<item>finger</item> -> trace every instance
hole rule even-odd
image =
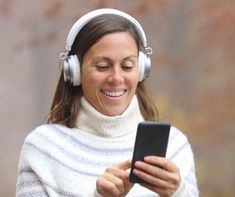
[[[121,194],[125,192],[125,185],[122,179],[115,175],[108,173],[104,173],[103,178],[109,182],[110,183],[111,183],[113,184],[109,186],[111,187],[112,186],[114,188],[118,190],[119,194]]]
[[[166,176],[165,180],[166,180],[171,183],[175,185],[179,185],[179,184],[181,180],[180,174],[180,170],[174,163],[167,159],[162,157],[161,157],[152,156],[144,158],[145,162],[149,162],[150,164],[154,164],[160,166],[164,171],[169,172],[165,174]]]
[[[136,172],[140,174],[137,176],[141,176],[140,178],[144,179],[147,182],[161,188],[165,188],[174,189],[174,188],[179,186],[181,180],[180,175],[180,173],[177,167],[169,161],[165,159],[162,160],[162,161],[169,164],[166,165],[169,166],[173,165],[174,170],[173,171],[175,172],[170,172],[162,168],[159,168],[158,166],[154,166],[153,163],[156,165],[157,163],[155,159],[155,162],[151,162],[151,164],[139,161],[134,165],[138,168],[137,169],[141,170],[141,172]]]
[[[147,183],[154,186],[154,187],[163,188],[167,188],[167,182],[165,180],[155,177],[154,176],[147,173],[143,171],[136,169],[134,169],[133,172],[135,175],[142,179]]]
[[[120,169],[125,170],[129,169],[131,166],[131,160],[127,160],[123,162],[118,164],[118,165],[115,166]]]
[[[152,175],[152,176],[163,180],[167,180],[169,175],[169,172],[168,172],[161,168],[157,166],[143,162],[139,161],[138,160],[135,164],[135,167],[140,170],[147,173],[147,174]]]
[[[130,189],[131,185],[129,181],[129,173],[124,170],[120,169],[116,167],[109,167],[111,168],[107,168],[103,176],[109,181],[115,183],[113,184],[117,187],[120,192],[121,193],[125,192],[129,187]]]
[[[178,171],[178,167],[169,160],[163,157],[152,156],[148,156],[144,158],[144,161],[150,164],[161,167],[163,169],[169,172],[174,172]]]
[[[114,176],[119,178],[123,180],[127,179],[129,176],[129,172],[126,171],[126,170],[116,167],[110,167],[105,170],[106,173]]]
[[[103,177],[101,177],[97,179],[96,184],[97,192],[103,196],[117,196],[119,195],[119,191],[116,187],[114,183],[109,181]]]

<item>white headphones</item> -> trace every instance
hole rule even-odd
[[[77,55],[72,55],[68,56],[69,53],[76,37],[80,30],[89,22],[95,18],[99,16],[107,14],[116,15],[120,16],[128,20],[133,24],[137,31],[142,41],[144,49],[144,52],[140,51],[139,52],[138,60],[139,66],[139,81],[141,81],[148,77],[150,73],[151,61],[149,57],[149,56],[152,52],[151,48],[147,46],[147,43],[145,34],[141,26],[138,21],[131,16],[121,11],[114,9],[106,8],[102,8],[104,9],[100,9],[92,11],[86,14],[79,19],[75,23],[70,30],[66,41],[66,52],[60,54],[60,58],[63,62],[64,80],[70,82],[71,85],[77,86],[81,84],[80,73],[80,63],[78,59]]]

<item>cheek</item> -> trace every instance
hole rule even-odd
[[[81,75],[81,79],[82,83],[88,83],[88,86],[89,85],[93,85],[94,84],[89,84],[89,83],[96,83],[101,80],[100,79],[101,77],[95,72],[91,70],[84,70]]]
[[[96,73],[90,73],[86,72],[82,75],[82,79],[81,79],[83,91],[86,94],[94,94],[95,92],[102,83],[103,83],[104,79],[103,77]]]
[[[139,77],[138,73],[134,73],[129,79],[129,82],[131,86],[136,87],[137,86],[139,81]]]

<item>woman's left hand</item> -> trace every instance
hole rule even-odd
[[[144,162],[138,161],[135,164],[134,174],[145,181],[145,183],[141,184],[143,186],[149,189],[154,192],[158,193],[161,197],[169,197],[173,195],[176,191],[180,185],[181,181],[180,173],[178,167],[169,160],[166,159],[166,158],[154,156],[148,156],[144,158]]]

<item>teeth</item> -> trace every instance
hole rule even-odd
[[[123,95],[125,91],[119,91],[117,92],[104,92],[105,95],[113,97],[118,97]]]

